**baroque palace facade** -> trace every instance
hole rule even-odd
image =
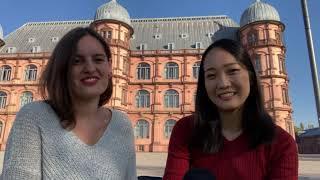
[[[176,121],[193,113],[194,108],[196,85],[201,56],[205,48],[217,39],[226,38],[234,39],[238,37],[249,52],[260,76],[264,98],[265,106],[277,124],[293,135],[292,109],[288,94],[288,77],[285,64],[285,55],[286,49],[282,38],[285,26],[280,20],[279,14],[275,8],[268,4],[258,0],[249,6],[242,14],[240,26],[227,16],[211,16],[131,19],[126,9],[115,0],[111,0],[97,9],[94,20],[47,22],[33,22],[27,23],[4,37],[0,25],[0,149],[4,151],[6,142],[16,114],[23,105],[32,101],[41,100],[38,90],[38,79],[46,64],[55,45],[64,34],[72,28],[90,26],[102,35],[111,47],[113,68],[114,92],[108,105],[126,112],[130,118],[135,131],[136,143],[136,150],[157,152],[166,151],[172,129]]]

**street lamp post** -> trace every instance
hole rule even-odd
[[[301,0],[302,9],[305,27],[305,30],[307,41],[309,55],[310,65],[312,75],[314,91],[316,104],[318,120],[318,124],[320,128],[320,100],[319,83],[318,78],[317,67],[315,57],[314,48],[313,43],[311,30],[309,16],[307,2],[307,0]]]

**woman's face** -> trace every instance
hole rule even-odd
[[[111,77],[111,61],[109,61],[102,45],[97,39],[90,35],[86,35],[80,39],[77,45],[77,50],[75,54],[72,59],[71,75],[72,85],[72,92],[74,100],[84,100],[99,99],[101,94],[107,89],[108,85],[108,81]]]
[[[249,95],[250,91],[250,83],[249,74],[246,68],[236,60],[234,56],[228,52],[220,48],[213,48],[209,52],[205,58],[204,63],[204,71],[205,87],[208,95],[210,99],[217,107],[221,111],[233,111],[241,108],[244,103]]]

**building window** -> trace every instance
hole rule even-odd
[[[282,55],[278,55],[279,63],[279,69],[280,73],[286,73],[286,70],[285,61]]]
[[[127,57],[124,57],[123,60],[123,74],[127,75],[129,71],[129,63]]]
[[[192,68],[193,70],[193,77],[196,79],[198,79],[200,67],[200,61],[199,61],[195,63]]]
[[[5,92],[1,91],[0,92],[0,109],[5,109],[6,108],[7,98],[7,94]]]
[[[122,89],[122,94],[121,103],[124,105],[128,104],[127,103],[127,90],[126,89]]]
[[[165,98],[164,96],[165,103],[165,107],[168,108],[178,108],[179,106],[179,93],[177,91],[173,90],[167,90],[165,93]]]
[[[143,152],[144,152],[144,145],[138,145],[138,150],[136,151]]]
[[[31,92],[27,91],[25,92],[23,92],[20,98],[20,107],[22,107],[27,104],[33,101],[33,94]]]
[[[188,38],[188,34],[184,33],[179,36],[184,39],[187,38]]]
[[[157,34],[153,36],[155,37],[153,38],[157,39],[161,39],[161,35],[159,34]]]
[[[1,120],[0,123],[0,138],[2,138],[3,124]]]
[[[31,52],[34,53],[39,53],[41,51],[41,47],[39,46],[33,46]]]
[[[283,87],[282,90],[283,103],[285,104],[289,104],[289,99],[288,90],[287,89]]]
[[[279,31],[275,31],[275,37],[278,42],[281,42],[282,40],[281,33]]]
[[[103,30],[101,33],[102,37],[104,37],[106,39],[111,39],[112,37],[112,31],[110,30]]]
[[[146,108],[150,107],[150,93],[148,91],[144,90],[139,90],[136,95],[136,107],[141,108]]]
[[[107,39],[112,39],[112,31],[108,30],[110,31],[107,31],[106,36]]]
[[[176,122],[175,120],[171,119],[170,119],[166,121],[165,124],[164,131],[165,129],[164,134],[165,138],[168,139],[170,138],[173,128]]]
[[[29,37],[28,42],[31,43],[35,42],[35,38],[30,38]]]
[[[135,128],[135,138],[140,139],[144,139],[149,138],[149,122],[148,122],[145,120],[141,119],[137,121]]]
[[[201,49],[202,47],[202,43],[200,42],[196,42],[195,45],[196,50],[197,49]]]
[[[139,49],[143,51],[147,49],[147,44],[143,43],[144,44],[140,44]]]
[[[257,34],[254,32],[250,33],[249,33],[247,37],[248,44],[250,45],[254,45],[256,43],[257,39]]]
[[[170,63],[167,63],[165,67],[165,71],[166,79],[178,79],[179,77],[179,68],[178,64],[173,62],[168,62]]]
[[[255,55],[254,57],[254,61],[256,72],[259,73],[262,71],[261,64],[261,55]]]
[[[11,79],[11,67],[7,65],[5,65],[1,67],[0,70],[0,81],[10,81]]]
[[[28,81],[35,81],[37,76],[37,67],[34,65],[29,65],[26,67],[25,74],[25,80]]]
[[[168,50],[172,50],[176,47],[174,47],[174,43],[168,43],[167,48]]]
[[[137,67],[137,77],[139,80],[143,80],[150,79],[150,65],[146,63],[139,63],[139,65]]]
[[[16,53],[16,47],[8,47],[7,52],[8,53]]]
[[[58,42],[59,40],[59,38],[57,37],[52,37],[51,40],[53,42]]]

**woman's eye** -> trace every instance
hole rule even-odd
[[[231,74],[235,74],[241,70],[239,69],[232,69],[228,71],[230,75]]]
[[[105,57],[95,57],[95,61],[98,63],[103,63],[107,61],[107,58]]]
[[[80,58],[74,58],[73,60],[73,64],[80,64],[82,62]]]
[[[208,78],[212,79],[215,78],[215,74],[208,74],[207,77]]]
[[[96,58],[95,61],[100,62],[104,62],[106,60],[103,58]]]

